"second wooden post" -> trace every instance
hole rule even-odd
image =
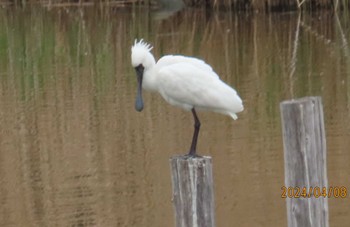
[[[320,97],[306,97],[301,99],[284,101],[280,104],[281,109],[283,133],[285,172],[285,194],[287,202],[288,227],[325,227],[329,226],[328,221],[328,195],[323,195],[324,191],[328,194],[328,187],[326,161],[326,142],[323,115],[322,101]]]

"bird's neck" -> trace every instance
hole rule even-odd
[[[144,65],[145,67],[143,78],[143,82],[142,87],[147,90],[154,91],[158,90],[157,89],[156,82],[156,72],[155,74],[156,68],[155,70],[156,63],[155,59],[152,54],[148,53],[150,54],[146,57]]]
[[[152,68],[145,70],[143,77],[143,81],[142,86],[145,90],[153,91],[157,91],[157,78],[155,71],[156,71],[154,66]]]

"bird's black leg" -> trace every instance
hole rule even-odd
[[[196,156],[196,148],[197,142],[200,126],[200,122],[197,116],[196,112],[194,108],[192,108],[192,112],[194,119],[195,123],[194,126],[194,132],[191,146],[190,150],[188,154],[190,156]]]

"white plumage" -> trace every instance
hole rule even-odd
[[[153,91],[159,92],[164,99],[172,105],[180,107],[187,110],[192,110],[195,121],[195,130],[189,155],[195,155],[195,151],[200,123],[197,117],[195,110],[203,110],[216,112],[231,116],[233,119],[237,119],[236,113],[243,111],[243,105],[241,99],[233,88],[224,83],[208,64],[203,61],[196,58],[177,55],[167,55],[159,59],[157,63],[150,51],[153,48],[142,40],[138,42],[136,40],[131,49],[131,53],[132,66],[136,69],[138,82],[138,92],[136,102],[136,109],[141,112],[143,108],[142,93],[142,88]]]

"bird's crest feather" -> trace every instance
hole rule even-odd
[[[137,39],[135,39],[134,44],[132,47],[132,49],[137,48],[139,48],[149,52],[154,48],[149,44],[143,41],[145,40],[141,39],[140,41],[137,41]]]

